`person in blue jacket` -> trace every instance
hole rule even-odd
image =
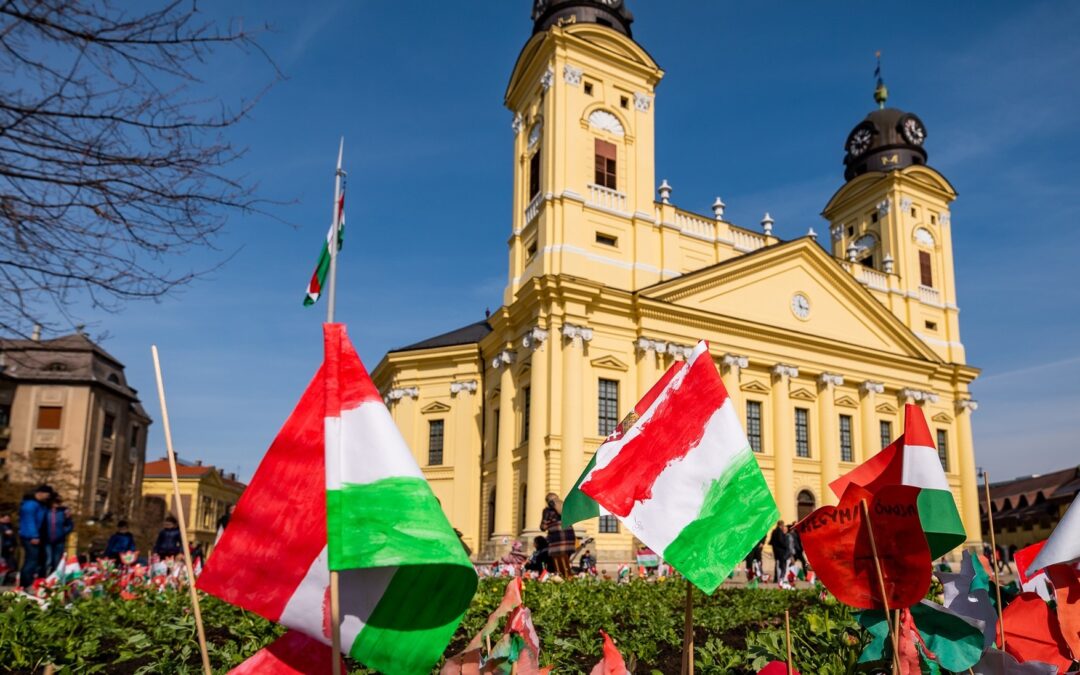
[[[168,516],[165,520],[165,526],[159,533],[152,551],[162,559],[178,556],[182,553],[182,542],[180,532],[176,518],[172,516]]]
[[[25,495],[20,506],[19,519],[19,536],[24,552],[24,561],[20,576],[20,585],[24,587],[31,585],[40,574],[44,556],[43,535],[46,514],[49,510],[47,504],[54,494],[52,488],[47,485],[41,485],[33,492]]]
[[[133,534],[128,529],[128,523],[125,519],[117,522],[117,531],[112,534],[109,539],[104,553],[105,557],[110,558],[119,563],[121,562],[121,554],[137,550]]]
[[[56,569],[65,556],[67,538],[74,529],[74,523],[60,496],[54,493],[48,505],[48,509],[46,513],[44,530],[46,559],[44,573],[49,573]]]

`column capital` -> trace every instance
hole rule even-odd
[[[638,351],[648,353],[646,352],[652,351],[658,354],[666,353],[669,344],[665,341],[647,338],[647,337],[642,336],[637,338],[634,344]]]
[[[450,392],[452,396],[460,393],[476,393],[478,386],[477,380],[468,380],[466,381],[455,381],[450,383]]]
[[[824,386],[842,386],[844,383],[844,379],[842,375],[827,372],[821,374],[818,379],[819,383]]]
[[[936,403],[939,399],[938,395],[934,392],[914,389],[912,388],[904,388],[899,393],[901,398],[908,400],[912,400],[916,402],[923,402]]]
[[[538,349],[549,338],[549,331],[541,328],[539,326],[534,326],[522,336],[522,346],[527,349]]]
[[[561,330],[562,336],[567,339],[572,341],[578,337],[584,342],[592,341],[593,335],[593,329],[589,327],[572,324],[568,323],[564,323]]]
[[[419,388],[415,386],[411,387],[393,388],[388,392],[384,398],[384,403],[388,404],[396,402],[406,397],[414,399],[417,399],[419,395]]]
[[[695,347],[691,345],[680,345],[672,343],[667,344],[667,352],[673,356],[676,359],[687,360],[692,354]]]
[[[772,367],[772,373],[777,376],[793,378],[799,376],[799,372],[798,367],[787,364],[778,363]]]
[[[508,366],[514,362],[515,358],[515,354],[507,350],[503,350],[494,357],[491,365],[493,369],[497,370],[501,367]]]
[[[860,385],[860,390],[865,393],[884,394],[884,384],[880,382],[866,380]]]
[[[960,399],[955,402],[955,407],[958,414],[965,413],[974,413],[978,408],[978,402],[973,399]]]
[[[728,353],[722,357],[722,364],[730,368],[747,368],[749,364],[749,359],[745,356]]]

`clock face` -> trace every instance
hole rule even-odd
[[[600,0],[601,4],[605,5],[609,7],[616,7],[622,3],[622,0]]]
[[[804,320],[808,319],[810,312],[810,306],[808,298],[802,293],[795,293],[791,300],[791,309],[797,318]]]
[[[870,147],[872,140],[872,130],[867,126],[860,126],[851,133],[846,146],[847,152],[853,157],[861,155]]]
[[[921,146],[926,138],[926,131],[919,119],[913,116],[906,116],[901,123],[901,132],[905,140],[914,145]]]

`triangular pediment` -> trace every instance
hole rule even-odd
[[[935,415],[932,418],[933,421],[947,424],[953,421],[951,416],[946,413],[942,412]]]
[[[835,400],[835,405],[844,407],[853,408],[858,408],[858,401],[849,396],[845,395],[840,397]]]
[[[809,238],[802,238],[756,251],[641,290],[638,294],[644,299],[655,300],[693,310],[740,319],[787,334],[802,334],[809,343],[816,338],[827,344],[843,344],[938,363],[941,359],[869,291],[856,281],[851,274]]]
[[[443,413],[451,410],[450,406],[439,401],[435,401],[422,408],[421,412],[425,414],[434,413]]]
[[[740,385],[740,391],[764,394],[769,393],[769,388],[757,381],[753,380],[748,382],[747,382]]]
[[[896,407],[888,403],[882,403],[876,406],[876,411],[883,414],[895,415],[899,411]]]
[[[618,370],[624,372],[625,372],[629,369],[628,365],[611,355],[606,355],[594,359],[590,361],[591,365],[595,368],[602,368]]]
[[[790,398],[798,400],[809,401],[816,401],[816,395],[812,392],[805,388],[798,388],[790,392]]]

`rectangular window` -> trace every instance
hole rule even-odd
[[[115,428],[115,416],[107,412],[104,417],[102,437],[106,439],[113,439]]]
[[[530,159],[529,166],[529,196],[530,200],[534,198],[540,193],[541,181],[541,152],[539,146]]]
[[[617,244],[617,238],[613,236],[604,234],[597,232],[595,235],[595,239],[596,243],[608,246],[615,247]]]
[[[99,468],[99,478],[110,478],[110,473],[112,454],[110,453],[103,453],[100,455]]]
[[[937,329],[937,323],[935,322],[929,321],[925,321],[924,323],[925,327],[927,330],[936,331]]]
[[[933,288],[933,278],[930,254],[925,251],[919,251],[920,279],[921,285]]]
[[[598,409],[598,434],[605,437],[614,431],[619,422],[618,411],[618,381],[603,379],[599,379]]]
[[[537,244],[535,241],[529,245],[527,249],[527,257],[531,259],[536,254],[537,250]]]
[[[434,466],[441,465],[443,461],[444,437],[444,420],[429,420],[429,444],[428,465]]]
[[[806,458],[810,457],[809,437],[809,410],[802,408],[795,408],[796,455],[802,458]]]
[[[841,461],[850,462],[854,461],[853,452],[852,427],[852,417],[849,415],[840,415],[839,418]]]
[[[131,428],[131,437],[130,444],[132,448],[137,448],[138,444],[139,434],[139,427],[136,425]]]
[[[31,454],[31,465],[34,470],[39,471],[50,471],[55,470],[58,466],[59,448],[34,448]]]
[[[619,532],[619,521],[615,516],[609,515],[601,515],[599,519],[599,532],[606,534],[614,534]]]
[[[584,82],[584,93],[588,96],[593,96],[594,85],[589,82]]]
[[[762,453],[762,403],[755,401],[746,401],[746,425],[748,441],[753,452]]]
[[[606,141],[595,139],[595,184],[612,189],[617,189],[616,163],[617,149],[615,145]]]
[[[524,396],[523,407],[522,436],[522,441],[528,441],[530,430],[531,396],[531,387],[527,386],[523,388],[523,398]]]
[[[892,443],[892,423],[889,421],[879,421],[881,449],[884,449]]]
[[[62,407],[56,406],[41,406],[38,410],[37,429],[48,430],[57,430],[61,428],[62,414]]]
[[[948,445],[947,430],[940,429],[936,431],[938,454],[943,470],[949,471]]]

